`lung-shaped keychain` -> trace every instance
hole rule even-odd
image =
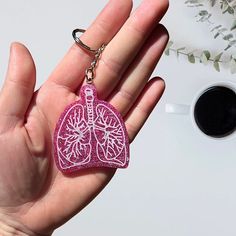
[[[62,172],[71,172],[85,168],[96,167],[125,168],[128,166],[129,160],[129,142],[127,132],[121,116],[110,104],[97,98],[96,88],[92,85],[89,84],[82,87],[80,93],[80,100],[75,102],[67,107],[60,117],[55,129],[54,138],[54,153],[57,166]]]
[[[120,114],[108,103],[98,99],[96,89],[92,83],[94,78],[94,71],[101,55],[105,48],[105,43],[97,50],[93,50],[82,42],[76,35],[77,32],[86,32],[81,29],[75,29],[72,33],[74,39],[78,45],[84,49],[95,54],[95,58],[90,67],[86,70],[85,75],[87,85],[82,86],[80,93],[80,99],[67,107],[60,117],[55,129],[54,136],[54,151],[55,161],[59,170],[66,173],[75,171],[86,168],[99,167],[122,168],[127,168],[129,161],[129,144],[128,135],[124,123]]]

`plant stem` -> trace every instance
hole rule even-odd
[[[183,55],[188,56],[189,54],[190,53],[181,52],[183,51],[178,51],[178,53]],[[224,61],[220,60],[217,62],[222,63],[227,63],[230,61]],[[200,60],[202,58],[200,56],[194,55],[194,57]],[[172,48],[169,48],[170,51],[177,52],[177,50]],[[211,58],[209,58],[208,61],[215,62],[215,60]]]

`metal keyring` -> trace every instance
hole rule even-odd
[[[79,37],[77,35],[78,31],[79,33],[83,33],[87,30],[81,29],[75,29],[74,31],[73,29],[72,35],[76,43],[77,43],[83,48],[93,53],[97,53],[99,49],[92,49],[81,41]]]
[[[79,32],[79,33],[83,33],[86,31],[83,29],[75,29],[74,31],[73,29],[72,35],[76,43],[81,47],[86,50],[95,54],[94,59],[91,63],[90,67],[85,71],[85,78],[87,82],[87,83],[91,84],[93,81],[95,74],[95,69],[102,53],[104,50],[106,46],[105,44],[102,44],[101,47],[95,50],[96,49],[92,49],[81,41],[79,37],[78,38],[76,34]]]

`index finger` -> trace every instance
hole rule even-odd
[[[108,3],[96,19],[81,37],[81,39],[84,43],[90,47],[95,49],[100,47],[104,43],[108,43],[120,29],[129,16],[132,9],[132,0],[110,0]],[[47,82],[52,82],[63,87],[64,87],[73,92],[76,90],[81,83],[84,77],[84,73],[94,55],[90,54],[81,48],[77,44],[73,44],[65,56],[53,72],[49,78]]]

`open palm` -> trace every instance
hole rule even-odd
[[[0,199],[0,214],[7,216],[19,222],[31,231],[41,235],[51,234],[53,230],[63,224],[84,207],[103,189],[115,173],[115,169],[108,169],[100,168],[83,170],[69,177],[58,171],[53,159],[53,148],[52,139],[55,126],[60,115],[66,106],[77,100],[80,88],[83,82],[85,69],[90,65],[93,56],[74,44],[47,80],[38,91],[34,92],[35,80],[35,68],[33,60],[29,52],[22,44],[12,43],[8,72],[0,96]],[[163,51],[168,40],[168,33],[162,25],[157,23],[166,12],[168,5],[167,0],[144,0],[140,7],[130,15],[132,4],[131,0],[120,0],[118,1],[110,1],[105,8],[81,38],[85,43],[93,48],[99,48],[103,42],[108,44],[99,62],[94,83],[97,89],[99,98],[109,101],[122,115],[128,132],[130,143],[139,131],[163,93],[165,83],[159,78],[149,79]]]

